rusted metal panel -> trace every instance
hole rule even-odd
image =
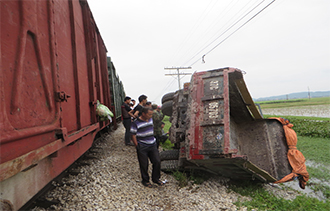
[[[92,87],[92,84],[88,81],[91,80],[88,76],[88,68],[86,60],[87,56],[86,47],[85,43],[87,42],[85,35],[84,28],[82,12],[82,8],[80,5],[79,1],[69,1],[72,2],[75,27],[75,43],[76,53],[77,63],[77,67],[79,98],[79,104],[80,111],[89,111],[91,108],[89,103],[86,103],[86,99],[90,99],[90,83]],[[94,115],[90,112],[80,112],[80,122],[81,128],[88,126],[91,122],[91,115]],[[78,104],[78,99],[77,102]]]
[[[187,122],[186,143],[185,147],[187,160],[202,168],[230,177],[238,179],[250,178],[249,179],[257,178],[262,181],[274,182],[291,172],[291,168],[286,155],[288,147],[287,146],[282,125],[274,120],[264,120],[256,108],[248,91],[244,82],[241,70],[230,68],[224,68],[208,71],[195,73],[192,77],[191,81],[187,112],[190,117]],[[176,105],[177,98],[172,105]]]
[[[54,25],[56,34],[58,70],[58,78],[60,90],[66,93],[71,96],[67,101],[60,104],[61,108],[61,127],[66,127],[69,132],[74,131],[78,129],[77,120],[77,112],[72,112],[76,110],[76,106],[77,100],[79,93],[76,93],[76,87],[75,76],[76,76],[75,72],[76,66],[74,61],[76,57],[74,51],[75,42],[72,38],[72,33],[75,34],[73,21],[69,20],[72,18],[69,1],[64,2],[62,1],[54,1],[54,8],[61,8],[55,11],[59,14],[55,16]]]
[[[228,124],[225,123],[228,121],[229,110],[227,105],[228,103],[226,84],[228,84],[226,74],[228,74],[221,69],[212,71],[195,73],[192,77],[188,107],[188,113],[191,114],[187,135],[189,142],[189,149],[190,147],[189,155],[190,159],[205,159],[204,155],[210,156],[228,153],[228,147],[225,143],[229,141]]]
[[[278,179],[282,178],[288,174],[288,172],[291,172],[291,167],[287,159],[287,151],[288,149],[283,129],[281,124],[275,120],[269,120],[265,119],[263,120],[258,120],[251,122],[242,123],[236,125],[237,129],[236,132],[239,149],[237,154],[246,155],[248,160],[255,165],[264,170],[274,177]]]
[[[44,146],[30,152],[26,154],[16,158],[0,164],[0,181],[7,179],[25,169],[38,163],[39,161],[63,148],[86,135],[95,131],[99,128],[99,123],[92,125],[75,132],[66,136],[65,140],[61,139],[58,139]]]
[[[95,112],[96,99],[107,106],[111,106],[106,58],[106,49],[95,23],[86,1],[56,0],[45,1],[33,0],[26,0],[22,1],[0,1],[0,129],[0,202],[8,202],[17,210],[52,179],[58,175],[90,147],[97,132],[107,126],[110,122],[98,122]]]
[[[37,141],[27,140],[24,147],[10,142],[14,142],[23,138],[49,133],[59,126],[58,118],[59,114],[59,106],[54,99],[58,84],[54,77],[56,74],[56,67],[54,47],[55,45],[52,26],[53,16],[50,12],[53,7],[52,3],[47,1],[1,1],[1,58],[2,62],[1,69],[2,108],[1,111],[3,115],[1,131],[1,162],[5,162],[13,157],[22,155],[33,149],[39,147],[52,141],[51,139],[45,139],[43,141]],[[18,146],[20,150],[10,151],[14,146]]]
[[[57,151],[57,156],[55,157],[50,156],[46,157],[38,162],[37,164],[30,168],[20,172],[9,178],[5,180],[0,183],[1,198],[6,200],[10,202],[13,206],[13,210],[18,210],[22,206],[33,196],[40,190],[48,183],[68,167],[86,151],[90,148],[92,142],[95,135],[94,133],[90,133],[80,139],[72,145],[61,149]]]

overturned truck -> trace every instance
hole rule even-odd
[[[243,79],[242,71],[232,68],[224,68],[214,70],[194,73],[190,83],[186,83],[182,90],[164,95],[162,99],[162,112],[170,117],[171,124],[169,139],[175,144],[174,148],[160,153],[162,170],[189,169],[201,169],[235,179],[257,179],[264,182],[275,182],[291,173],[292,169],[287,157],[288,147],[282,124],[274,119],[264,119],[251,98]]]

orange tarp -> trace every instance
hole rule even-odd
[[[294,130],[292,129],[293,125],[288,120],[281,118],[269,118],[271,119],[275,119],[282,123],[285,134],[286,139],[289,149],[287,155],[290,164],[292,168],[292,172],[281,179],[275,182],[276,183],[281,183],[290,181],[294,180],[297,176],[299,180],[299,184],[302,189],[305,189],[306,184],[309,179],[309,175],[306,168],[305,162],[305,158],[301,152],[296,148],[297,142],[297,136]]]

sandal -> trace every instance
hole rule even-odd
[[[150,182],[142,182],[142,183],[145,187],[152,188],[152,186]]]
[[[159,181],[153,182],[159,186],[164,186],[164,184],[161,180],[157,180]]]

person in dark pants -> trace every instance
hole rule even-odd
[[[133,112],[134,111],[130,108],[130,104],[131,98],[127,96],[127,97],[124,98],[124,102],[121,107],[123,120],[123,124],[125,128],[125,144],[126,146],[133,145],[130,141],[131,136],[130,132],[131,124],[131,117],[134,117]]]
[[[152,164],[152,182],[160,186],[165,185],[160,179],[160,171],[161,163],[159,155],[159,150],[158,152],[156,141],[153,132],[153,122],[152,118],[153,110],[148,107],[143,107],[141,111],[141,116],[136,119],[136,120],[132,122],[131,129],[132,139],[136,147],[142,180],[142,184],[147,187],[151,188],[152,186],[149,180],[148,168],[149,158]]]

